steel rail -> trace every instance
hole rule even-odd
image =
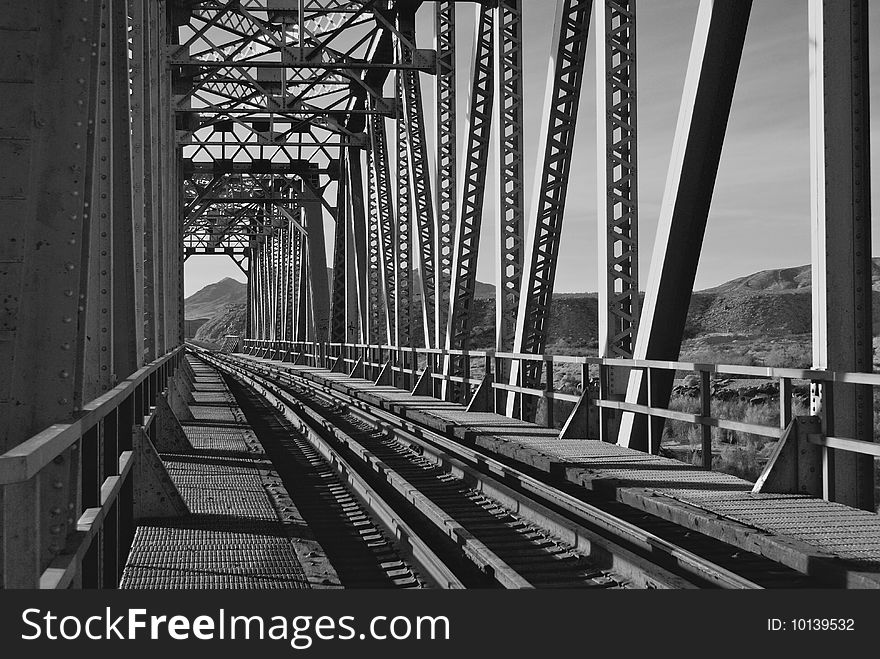
[[[287,369],[282,369],[255,361],[224,355],[221,361],[259,373],[263,378],[284,384],[284,378],[292,385],[297,380],[311,389],[320,391],[327,400],[335,404],[344,403],[346,411],[366,424],[394,435],[397,440],[455,473],[470,486],[514,509],[520,515],[557,536],[562,530],[574,535],[576,546],[597,549],[614,557],[614,571],[632,577],[639,571],[650,576],[647,583],[668,587],[687,587],[686,581],[669,573],[663,564],[674,565],[689,576],[715,587],[729,589],[760,589],[760,585],[719,565],[523,472],[480,451],[462,445],[435,432]],[[649,555],[646,559],[622,545],[629,545]],[[577,521],[554,512],[553,507],[575,517]],[[477,466],[490,473],[478,471]],[[518,489],[508,487],[512,482]]]

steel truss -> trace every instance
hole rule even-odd
[[[542,129],[543,156],[538,168],[539,176],[530,213],[534,218],[527,252],[528,256],[517,317],[515,353],[542,354],[546,345],[548,326],[572,158],[592,5],[590,1],[565,0],[559,2],[555,24],[553,53],[556,66],[548,85]],[[534,386],[541,378],[541,363],[529,363],[524,369],[521,379],[524,386]],[[510,374],[512,384],[516,384],[520,379],[515,367]],[[511,396],[508,401],[508,409],[512,412],[515,399]],[[530,416],[529,405],[525,413]]]
[[[488,161],[491,145],[491,133],[494,99],[494,10],[487,6],[476,6],[476,27],[468,128],[463,156],[461,178],[462,184],[460,214],[454,233],[452,274],[450,284],[450,295],[446,347],[455,350],[468,350],[470,343],[474,310],[474,298],[484,203]],[[461,360],[452,359],[444,362],[445,375],[462,376],[464,367]],[[453,388],[444,380],[444,395],[450,395]]]

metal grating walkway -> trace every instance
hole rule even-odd
[[[273,589],[305,588],[336,585],[337,579],[318,544],[309,538],[309,531],[260,444],[219,373],[193,356],[186,358],[195,376],[190,407],[195,420],[181,423],[193,449],[190,453],[160,454],[168,472],[189,507],[190,514],[182,518],[140,520],[119,588],[137,589],[242,588]]]
[[[833,585],[880,588],[880,515],[801,495],[752,494],[751,482],[723,473],[705,471],[692,465],[598,441],[558,439],[558,431],[491,413],[466,412],[462,406],[425,396],[414,396],[402,390],[331,371],[246,356],[251,359],[295,371],[323,385],[331,387],[480,448],[606,496],[752,552],[760,554],[807,574],[822,574]]]

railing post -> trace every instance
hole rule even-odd
[[[821,450],[823,498],[827,501],[832,501],[835,497],[836,478],[835,456],[834,449],[822,445]],[[827,381],[820,384],[822,393],[821,402],[821,413],[822,431],[825,437],[833,436],[835,423],[834,414],[834,391],[832,381]]]
[[[599,388],[598,399],[601,401],[609,400],[609,367],[604,363],[599,363]],[[606,442],[612,441],[609,437],[608,416],[608,410],[599,407],[599,441]]]
[[[781,378],[779,384],[780,425],[781,430],[787,428],[791,422],[793,417],[792,410],[792,380],[789,378]]]
[[[651,454],[657,454],[660,442],[659,438],[655,438],[656,430],[651,422],[653,416],[650,410],[647,414],[647,451]],[[652,409],[654,402],[653,389],[654,369],[650,367],[646,368],[647,388],[647,406]]]
[[[552,397],[554,390],[554,382],[553,361],[545,361],[546,373],[545,393],[550,395],[545,397],[546,404],[545,421],[546,428],[554,428],[554,400]]]
[[[710,376],[709,371],[703,370],[700,373],[700,415],[705,418],[711,416],[711,399]],[[701,453],[702,465],[704,469],[711,470],[712,466],[712,427],[701,424]]]

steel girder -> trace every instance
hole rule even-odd
[[[0,215],[6,219],[0,259],[0,362],[4,375],[0,388],[0,454],[53,425],[74,422],[88,402],[102,395],[156,354],[160,346],[178,342],[179,262],[173,252],[165,262],[157,262],[155,244],[145,245],[146,235],[180,228],[174,217],[160,210],[143,178],[174,180],[169,170],[152,168],[160,143],[157,123],[170,112],[145,94],[149,91],[158,97],[160,7],[138,0],[117,3],[40,1],[32,4],[6,3],[0,19],[0,53],[9,75],[1,76],[0,155],[5,168],[0,178]],[[102,437],[89,433],[90,444],[77,442],[40,470],[40,477],[5,487],[0,507],[1,517],[34,520],[25,531],[2,537],[2,587],[38,587],[34,580],[64,548],[84,508],[101,504],[98,488],[79,487],[80,470],[112,475],[115,464],[101,465],[93,454]],[[118,424],[133,422],[133,400],[116,411]],[[165,289],[155,290],[153,270],[146,278],[147,267],[165,268]]]
[[[346,241],[346,227],[348,210],[346,187],[346,176],[342,175],[339,181],[337,191],[337,211],[335,219],[335,224],[331,299],[330,338],[332,342],[346,342]]]
[[[522,45],[523,30],[521,0],[499,0],[495,12],[494,58],[495,68],[495,103],[496,167],[498,244],[496,290],[496,349],[509,352],[514,346],[523,267],[524,207],[523,92]]]
[[[810,0],[810,47],[812,235],[813,368],[854,372],[872,372],[872,306],[871,211],[868,1],[862,0],[844,3]],[[831,401],[823,387],[814,387],[812,406],[815,414],[822,413],[824,434],[873,442],[873,399],[871,386],[835,384]],[[873,461],[872,457],[823,448],[824,498],[874,512]]]
[[[364,195],[363,167],[360,149],[350,147],[344,149],[345,173],[347,177],[347,187],[350,204],[350,212],[346,226],[348,244],[347,249],[353,254],[353,258],[349,259],[349,280],[350,302],[348,309],[350,339],[361,343],[365,342],[370,330],[369,324],[368,279],[369,259],[367,237],[367,201]]]
[[[453,243],[456,226],[456,167],[457,161],[456,138],[456,94],[455,3],[450,0],[435,1],[435,48],[437,52],[435,138],[437,152],[436,171],[436,211],[437,215],[435,255],[436,264],[435,283],[435,347],[445,346],[453,265],[455,252]]]
[[[751,0],[702,0],[699,9],[676,133],[638,335],[634,350],[634,358],[674,361],[678,358],[733,96],[751,8]],[[623,413],[617,443],[641,450],[658,451],[664,423],[662,418],[654,418],[649,425],[641,415]],[[668,404],[671,393],[673,373],[665,370],[651,378],[650,402],[661,407]],[[641,371],[633,371],[629,377],[626,402],[648,402],[647,380]]]
[[[407,149],[406,160],[409,166],[408,183],[411,189],[410,210],[416,231],[417,253],[421,299],[424,345],[428,347],[434,345],[435,327],[435,263],[434,259],[435,221],[427,159],[426,132],[423,111],[419,71],[403,68],[397,72],[402,81],[400,87],[402,111],[401,131],[399,137],[404,140]],[[398,62],[405,66],[412,63],[416,57],[415,38],[415,3],[405,3],[398,6]]]
[[[454,247],[446,341],[446,348],[457,350],[469,349],[473,318],[473,307],[489,154],[491,146],[491,132],[494,98],[494,11],[491,7],[477,5],[476,10],[476,28],[468,129],[462,161],[460,217],[455,227]],[[444,368],[447,375],[461,375],[463,367],[460,359],[445,361]],[[448,395],[449,383],[444,380],[444,396]]]
[[[604,148],[598,148],[599,247],[604,258],[600,258],[599,348],[601,357],[631,358],[637,332],[640,304],[638,284],[638,211],[637,158],[636,0],[601,0],[597,5],[597,29],[604,29],[604,42],[597,42],[597,139]]]
[[[378,254],[378,267],[382,281],[376,292],[371,294],[376,304],[373,308],[377,308],[380,301],[384,308],[384,334],[386,342],[391,342],[396,335],[396,268],[395,237],[396,225],[390,175],[385,119],[374,115],[369,124],[371,147],[369,154],[370,165],[371,233],[379,242],[371,249],[371,254]],[[375,325],[377,332],[379,326]]]
[[[413,210],[410,178],[409,149],[408,141],[409,132],[402,112],[396,121],[397,135],[396,188],[397,210],[394,239],[395,269],[395,345],[399,347],[410,345],[413,339],[411,318],[412,314],[412,304],[411,293],[412,283],[411,230]],[[401,100],[405,98],[404,79],[403,73],[398,73],[396,83],[398,96]]]
[[[528,254],[517,318],[515,352],[542,354],[546,345],[549,316],[561,237],[587,47],[592,0],[561,0],[557,5],[553,50],[555,68],[548,82],[544,117],[541,123],[543,152],[537,171],[539,175],[530,211],[533,221],[527,250]],[[536,385],[541,379],[541,363],[530,362],[523,368],[522,383],[528,387]],[[511,369],[511,383],[516,383],[518,373],[516,367]],[[511,413],[514,400],[512,395],[508,400],[508,408]]]
[[[374,180],[374,168],[373,153],[372,148],[366,151],[367,160],[368,194],[369,213],[367,218],[368,280],[367,300],[369,312],[368,327],[366,343],[377,344],[387,344],[388,339],[386,320],[383,316],[383,310],[385,306],[385,283],[383,279],[383,264],[381,230],[380,223],[378,201]]]

